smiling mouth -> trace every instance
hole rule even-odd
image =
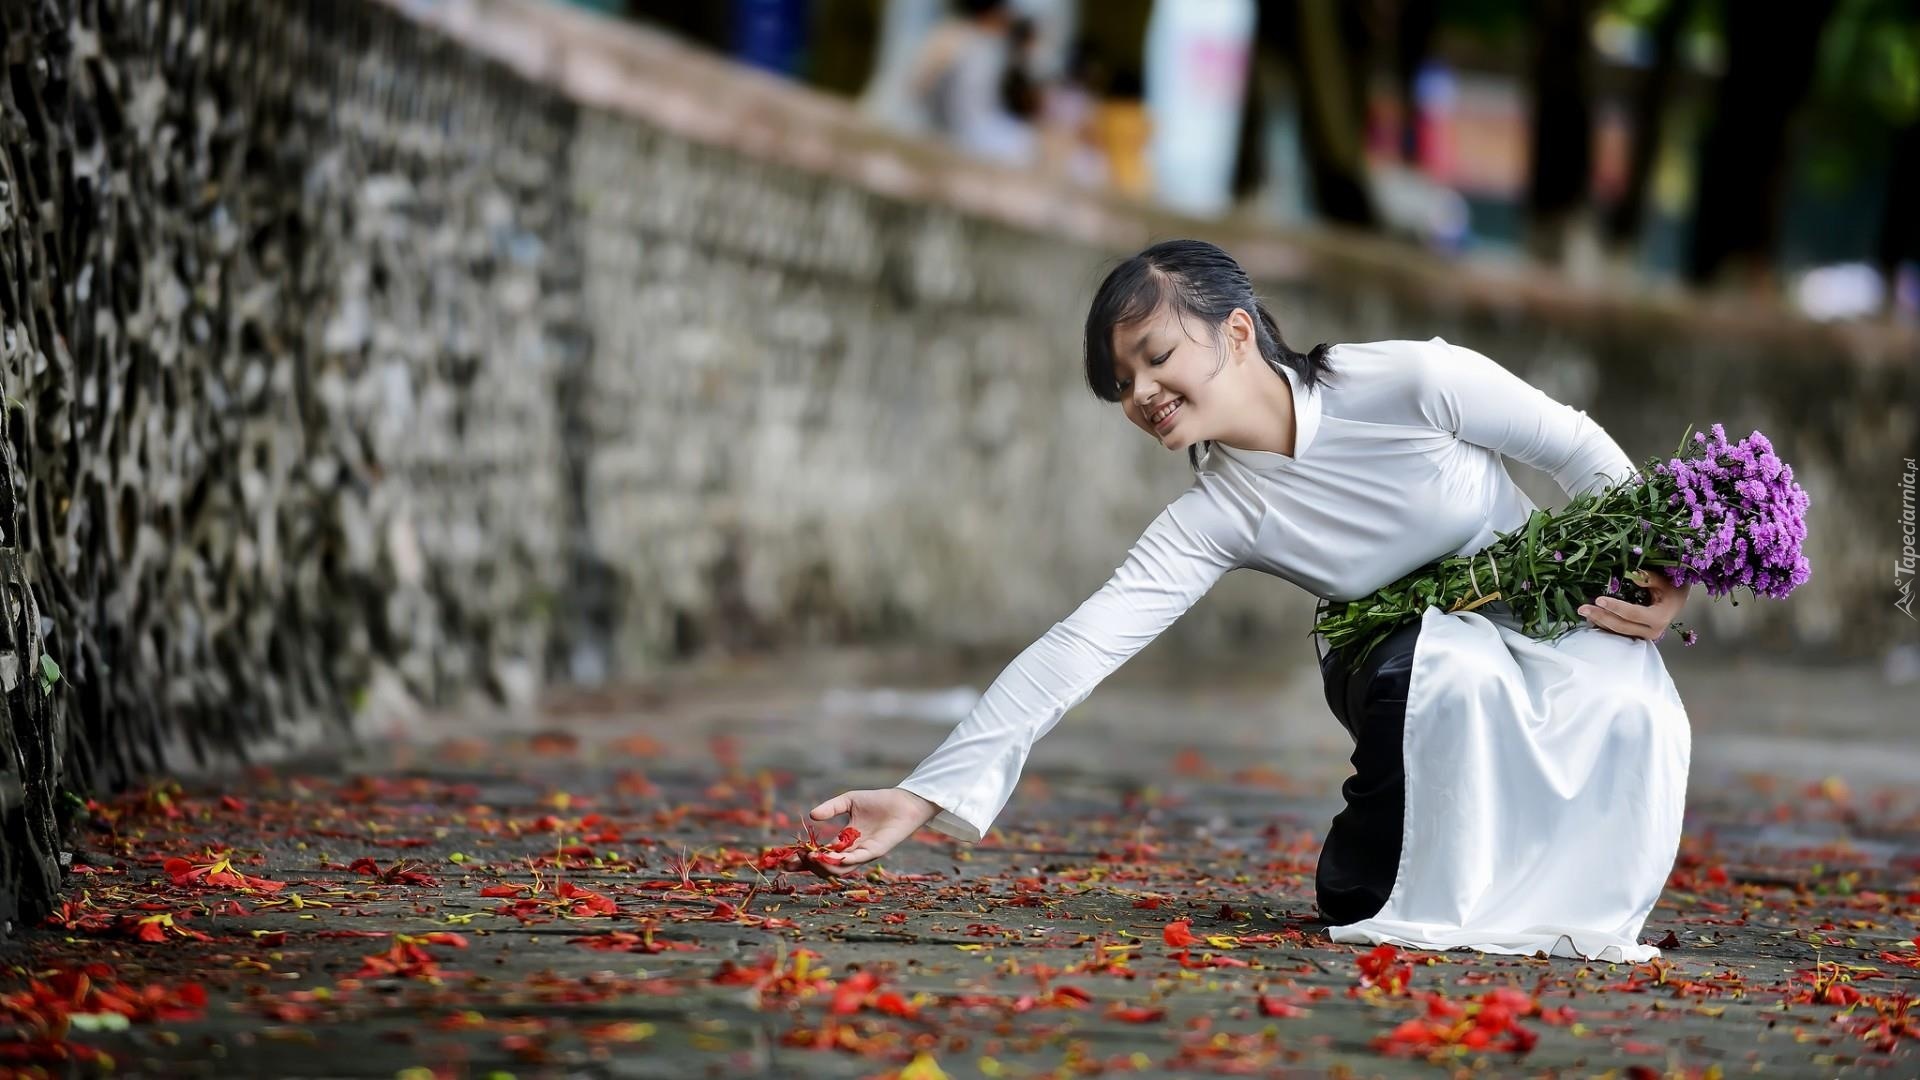
[[[1176,399],[1156,410],[1150,419],[1156,430],[1164,430],[1170,426],[1184,404],[1184,399]]]

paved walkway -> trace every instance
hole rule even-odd
[[[1687,838],[1667,894],[1646,929],[1666,958],[1639,966],[1332,945],[1310,915],[1317,839],[1336,808],[1348,746],[1308,677],[1130,665],[1043,742],[995,841],[967,848],[926,833],[867,879],[832,883],[753,869],[762,849],[791,841],[797,813],[843,787],[890,784],[941,737],[966,698],[937,688],[994,672],[937,672],[838,654],[677,675],[643,691],[557,697],[531,722],[443,716],[332,769],[279,766],[238,777],[163,783],[97,807],[78,844],[64,925],[34,929],[5,946],[0,1019],[21,1037],[0,1047],[0,1063],[89,1076],[109,1056],[117,1075],[329,1077],[698,1076],[1436,1075],[1436,1065],[1504,1075],[1915,1075],[1919,1070],[1920,807],[1909,691],[1859,671],[1735,670],[1671,661],[1695,721],[1696,757]]]

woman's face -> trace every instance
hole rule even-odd
[[[1201,441],[1217,438],[1235,418],[1235,407],[1247,398],[1236,390],[1248,349],[1254,347],[1252,318],[1237,308],[1220,327],[1218,340],[1193,318],[1181,319],[1164,305],[1154,316],[1114,328],[1115,375],[1124,411],[1131,421],[1169,450],[1180,450]]]

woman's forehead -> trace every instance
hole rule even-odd
[[[1191,330],[1190,321],[1183,317],[1169,305],[1162,303],[1153,312],[1134,320],[1115,324],[1111,332],[1110,343],[1116,362],[1134,359],[1144,359],[1151,354],[1155,347],[1162,348],[1175,344],[1183,329]]]

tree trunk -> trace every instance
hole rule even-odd
[[[1708,284],[1732,275],[1771,288],[1771,262],[1779,236],[1779,221],[1786,176],[1788,124],[1811,83],[1821,29],[1834,8],[1834,0],[1799,0],[1781,5],[1730,3],[1723,8],[1729,67],[1716,93],[1715,115],[1703,146],[1692,236],[1687,262],[1687,275],[1695,284]]]
[[[1896,136],[1888,172],[1886,202],[1876,244],[1876,260],[1886,285],[1886,305],[1890,310],[1896,299],[1894,291],[1899,265],[1906,260],[1920,260],[1920,207],[1914,202],[1914,193],[1920,190],[1920,118],[1907,124]]]
[[[1526,205],[1528,213],[1527,246],[1538,259],[1558,264],[1568,252],[1568,234],[1580,212],[1587,208],[1592,159],[1591,45],[1588,40],[1593,0],[1538,0],[1533,9],[1531,161]]]
[[[1302,135],[1316,211],[1327,220],[1367,228],[1377,228],[1379,219],[1366,182],[1364,117],[1354,106],[1364,98],[1365,64],[1356,61],[1357,43],[1352,41],[1353,26],[1333,0],[1281,0],[1261,5],[1258,37],[1274,46],[1287,61],[1302,108]]]
[[[1652,66],[1636,88],[1631,119],[1631,144],[1627,178],[1620,198],[1606,218],[1606,238],[1609,246],[1619,253],[1636,245],[1645,220],[1648,188],[1661,145],[1665,109],[1679,66],[1679,34],[1696,7],[1696,0],[1669,0],[1653,27]]]

